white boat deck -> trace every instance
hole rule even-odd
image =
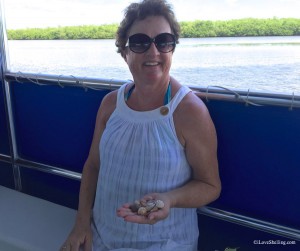
[[[59,248],[67,236],[73,225],[75,218],[76,210],[68,208],[31,196],[0,186],[0,251],[50,251],[59,250]]]

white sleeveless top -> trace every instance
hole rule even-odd
[[[104,251],[108,250],[121,251],[141,250],[146,251],[193,251],[197,250],[198,229],[196,209],[190,208],[171,208],[168,218],[153,225],[145,225],[126,222],[116,215],[116,210],[125,203],[131,202],[153,192],[165,192],[181,186],[188,182],[191,177],[191,169],[186,159],[184,149],[177,138],[173,118],[174,111],[185,95],[191,91],[188,87],[182,86],[167,106],[169,110],[168,115],[162,115],[159,108],[154,110],[142,112],[136,111],[128,107],[124,99],[125,84],[118,91],[116,108],[110,117],[102,136],[100,144],[100,169],[93,213],[93,251]]]

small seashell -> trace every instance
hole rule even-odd
[[[147,216],[147,211],[145,207],[140,207],[138,210],[138,214],[141,215],[145,216],[146,214]]]
[[[140,201],[140,206],[145,207],[147,206],[147,202],[145,201]]]
[[[161,200],[156,200],[156,204],[155,202],[157,208],[162,209],[164,206],[164,202]]]
[[[140,207],[135,204],[131,204],[129,207],[132,212],[137,212],[139,208]]]
[[[146,204],[146,209],[148,212],[152,210],[156,205],[157,204],[153,201],[148,201]]]
[[[135,205],[140,206],[140,201],[139,200],[135,200],[134,203]]]
[[[133,212],[138,212],[138,210],[141,206],[140,201],[139,200],[135,200],[134,203],[129,206],[129,207],[132,211]]]

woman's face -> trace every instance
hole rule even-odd
[[[165,82],[169,81],[169,73],[172,61],[172,56],[173,52],[163,53],[159,52],[153,42],[150,47],[146,52],[142,53],[134,53],[128,48],[125,49],[125,59],[133,76],[134,82],[150,83]],[[160,16],[150,16],[145,19],[134,22],[128,33],[128,37],[135,34],[140,33],[147,34],[151,39],[162,33],[172,33],[170,26],[168,22],[164,17]]]

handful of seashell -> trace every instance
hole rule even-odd
[[[152,212],[158,211],[158,210],[163,208],[164,206],[164,202],[160,200],[150,200],[145,202],[143,201],[136,200],[133,204],[130,205],[130,210],[131,208],[132,212],[137,212],[138,215],[146,216],[150,214]]]

